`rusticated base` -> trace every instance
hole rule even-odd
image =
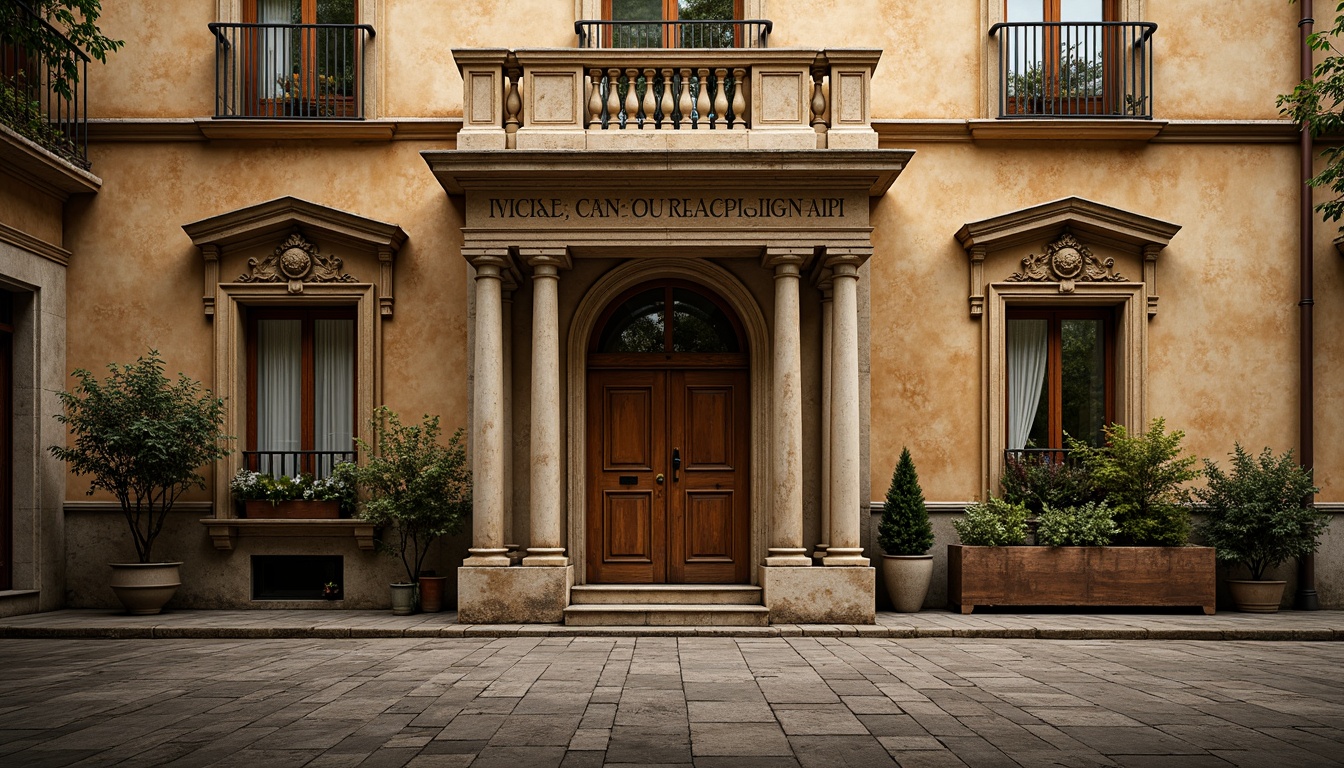
[[[875,569],[871,567],[766,567],[761,569],[764,604],[770,612],[770,623],[875,624]]]
[[[466,624],[561,623],[564,619],[564,609],[569,605],[570,589],[573,584],[573,565],[562,567],[462,567],[458,569],[458,622]]]

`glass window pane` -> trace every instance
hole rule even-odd
[[[673,290],[673,352],[740,352],[736,333],[731,321],[718,306],[707,298],[692,291],[678,288]]]
[[[611,20],[617,21],[630,20],[651,20],[658,21],[662,20],[662,0],[611,0]]]
[[[664,26],[660,24],[639,24],[621,25],[611,26],[611,48],[655,48],[662,47]],[[611,19],[615,21],[663,21],[662,0],[611,0]]]
[[[1008,426],[1007,447],[1014,450],[1026,447],[1050,447],[1048,434],[1049,388],[1046,384],[1048,347],[1048,321],[1044,319],[1009,319],[1006,328],[1006,347],[1008,386]]]
[[[1007,0],[1006,7],[1006,17],[1009,22],[1039,22],[1044,21],[1044,0]]]
[[[1061,0],[1060,7],[1060,22],[1096,22],[1103,21],[1103,0]]]
[[[678,7],[679,18],[683,20],[730,20],[735,18],[735,0],[679,0]]]
[[[355,323],[353,319],[316,319],[314,323],[314,448],[319,451],[353,451],[353,428],[355,361]],[[319,456],[313,470],[318,477],[328,476],[335,462],[332,457]]]
[[[1061,383],[1062,387],[1061,404],[1062,426],[1066,434],[1094,445],[1100,445],[1104,439],[1103,429],[1106,416],[1106,386],[1104,326],[1103,320],[1087,319],[1063,319],[1061,323]]]
[[[335,24],[356,24],[356,15],[355,0],[317,0],[316,13],[317,23],[324,24],[328,23]]]
[[[597,351],[614,353],[635,352],[664,352],[665,342],[665,289],[659,288],[640,293],[628,300],[615,311],[604,327]]]
[[[302,324],[300,320],[258,320],[257,327],[257,394],[256,413],[257,451],[298,451],[301,447],[301,393],[302,383],[301,360]],[[280,465],[281,457],[261,457],[260,471],[295,474],[298,467]]]

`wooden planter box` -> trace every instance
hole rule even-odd
[[[1063,547],[1027,546],[991,547],[948,545],[948,599],[951,607],[959,607],[962,614],[970,614],[976,606],[1199,606],[1208,616],[1215,612],[1215,562],[1213,547]]]
[[[284,501],[274,504],[266,500],[247,500],[245,504],[245,518],[250,519],[340,519],[340,503],[336,501],[320,501],[298,500]]]

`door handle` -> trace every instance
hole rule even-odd
[[[681,467],[681,459],[678,448],[673,448],[672,457],[672,478],[673,482],[678,482],[678,473]]]
[[[660,485],[664,483],[664,475],[660,473],[655,476],[655,482]]]

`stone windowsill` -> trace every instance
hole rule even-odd
[[[297,537],[330,537],[343,538],[353,536],[361,550],[370,551],[374,549],[374,525],[362,520],[347,519],[327,520],[316,519],[311,520],[236,518],[204,518],[199,521],[205,528],[217,550],[232,550],[234,539],[240,536]]]

